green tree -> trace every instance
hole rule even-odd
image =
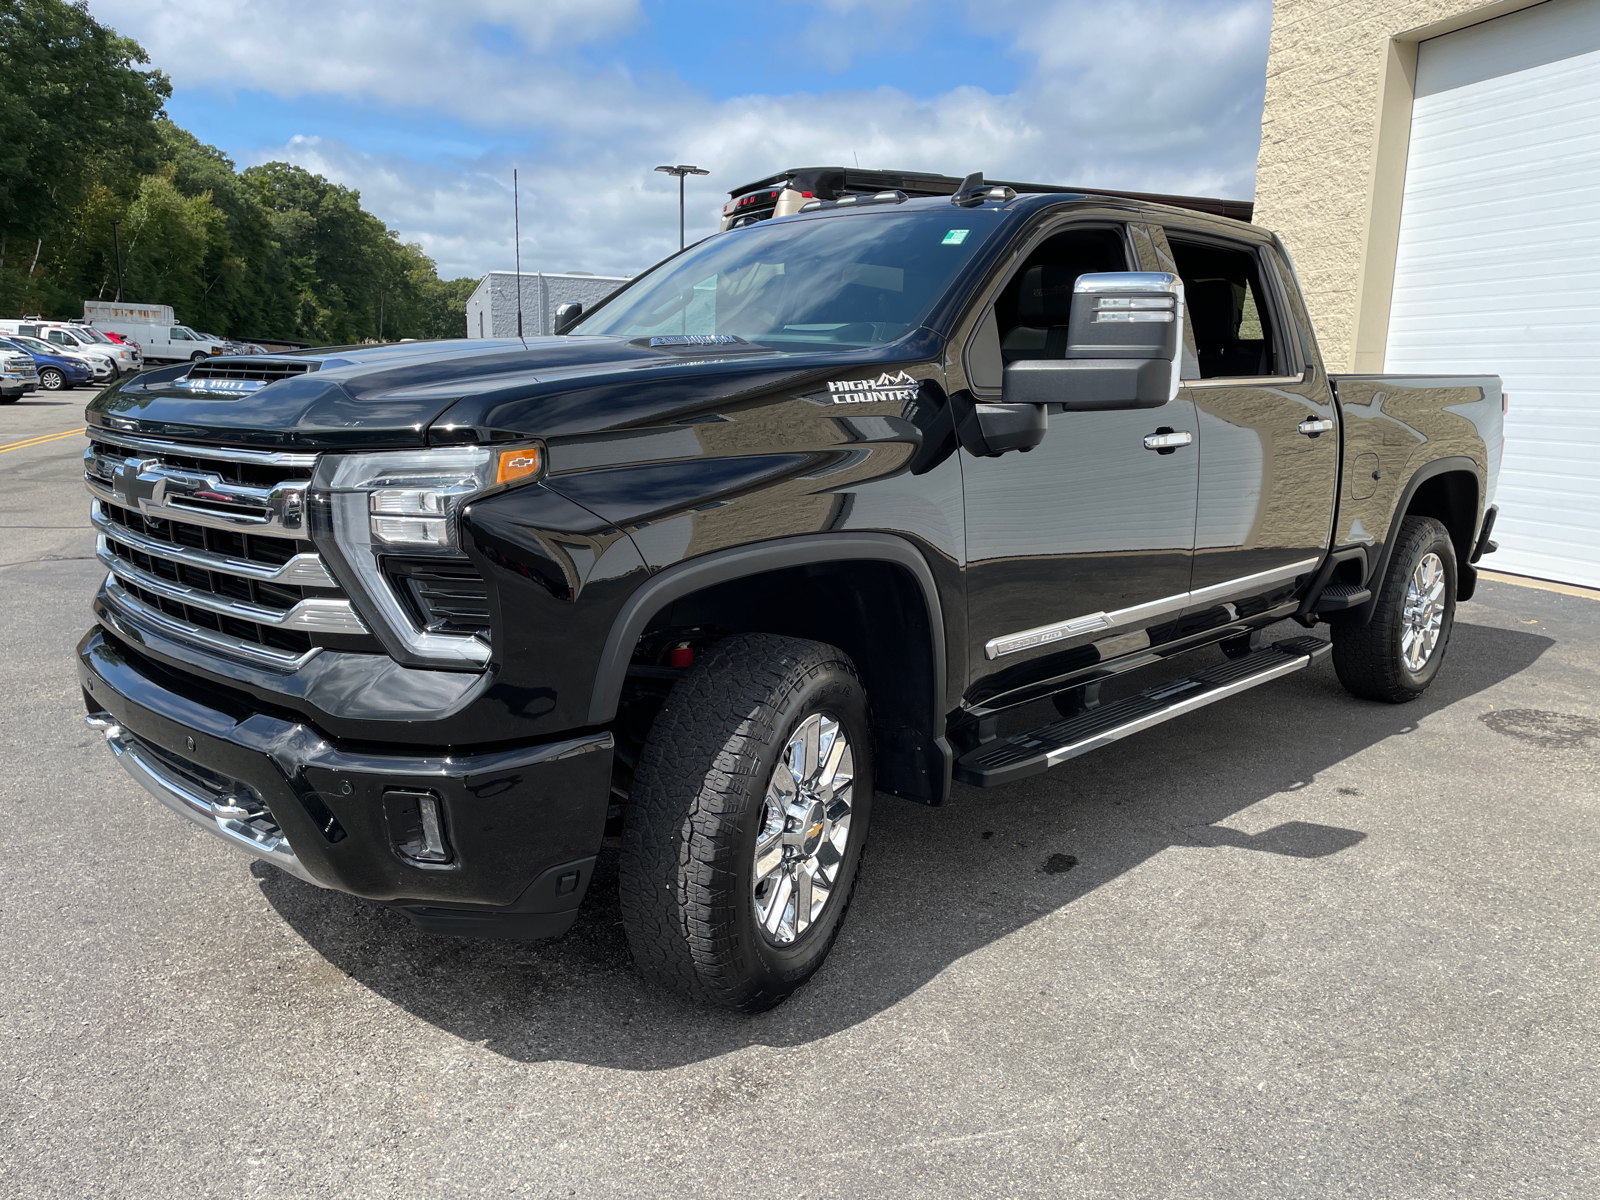
[[[149,58],[136,42],[122,37],[90,16],[85,5],[51,0],[0,0],[0,267],[32,276],[48,240],[60,236],[96,185],[110,185],[156,167],[161,159],[155,120],[172,89],[165,74],[144,67]]]
[[[166,119],[161,110],[171,85],[136,43],[95,22],[83,5],[58,0],[0,0],[0,310],[80,316],[84,299],[114,296],[117,274],[112,225],[120,227],[124,298],[173,305],[183,320],[217,334],[340,343],[409,337],[460,337],[473,280],[440,281],[432,260],[361,207],[359,193],[288,163],[272,163],[238,172],[226,155]]]

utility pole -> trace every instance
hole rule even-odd
[[[691,165],[664,165],[655,167],[656,172],[665,173],[678,179],[680,187],[680,251],[685,248],[685,199],[684,180],[687,175],[709,176],[710,171]]]
[[[123,288],[122,265],[120,253],[120,243],[118,233],[118,228],[122,222],[118,220],[112,220],[111,225],[113,236],[116,262],[117,280],[116,302],[121,302]]]

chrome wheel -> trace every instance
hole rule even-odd
[[[1443,563],[1439,555],[1430,551],[1419,560],[1408,582],[1401,623],[1400,648],[1402,661],[1407,669],[1414,674],[1420,672],[1430,658],[1439,640],[1446,606],[1446,583]]]
[[[767,938],[780,945],[795,942],[821,914],[836,886],[848,882],[839,878],[850,836],[854,759],[845,727],[830,713],[807,716],[790,737],[768,786],[761,811],[761,824],[754,855],[752,895],[757,921]]]

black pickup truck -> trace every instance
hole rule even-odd
[[[851,196],[710,237],[634,281],[554,337],[334,349],[183,365],[121,380],[90,404],[85,473],[105,576],[78,659],[88,717],[133,777],[176,813],[307,882],[389,904],[429,931],[520,938],[560,935],[572,924],[603,846],[619,846],[623,919],[640,969],[685,993],[749,1012],[776,1005],[815,972],[837,936],[856,879],[876,794],[941,805],[956,781],[982,788],[1016,780],[1332,655],[1339,679],[1358,696],[1401,703],[1431,684],[1491,533],[1504,404],[1498,378],[1326,375],[1291,263],[1275,235],[1240,220],[1108,195],[1023,194],[970,177],[952,197]],[[1311,631],[1265,645],[1260,631],[1291,616]],[[1025,704],[1047,710],[1039,728],[1003,735]]]

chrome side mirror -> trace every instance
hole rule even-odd
[[[1082,274],[1075,282],[1064,358],[1015,361],[1004,368],[1002,403],[1055,404],[1067,412],[1160,407],[1177,397],[1184,307],[1183,283],[1178,276],[1160,271]]]
[[[558,306],[555,312],[554,333],[559,336],[566,333],[568,329],[580,319],[584,311],[584,305],[580,302],[567,302]]]

